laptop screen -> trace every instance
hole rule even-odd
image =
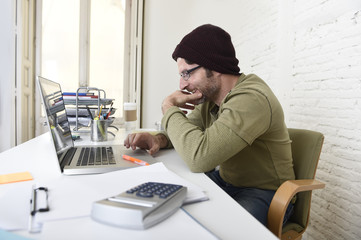
[[[52,136],[53,141],[58,155],[66,151],[73,146],[73,142],[69,123],[67,117],[61,89],[60,84],[57,83],[39,76],[38,78],[39,82],[40,90],[43,101],[45,107],[47,120]]]

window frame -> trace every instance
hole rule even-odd
[[[143,40],[143,18],[144,0],[127,0],[126,15],[126,22],[130,22],[130,24],[126,24],[125,35],[129,37],[125,39],[125,45],[129,51],[125,50],[124,63],[125,63],[124,70],[124,95],[123,102],[135,102],[137,105],[137,128],[141,128],[141,109],[142,78],[142,74]]]
[[[143,12],[144,0],[126,0],[125,29],[124,49],[123,98],[123,102],[135,102],[137,105],[137,128],[141,127],[141,100],[142,66]],[[88,86],[89,80],[90,45],[89,47],[90,32],[91,0],[80,0],[79,39],[79,79],[78,77],[79,86]],[[36,54],[36,60],[35,75],[40,76],[42,71],[41,66],[41,35],[42,21],[41,17],[43,0],[41,0],[36,2],[36,36],[36,46],[35,50]],[[48,130],[44,127],[45,117],[42,113],[41,108],[41,100],[37,89],[35,94],[36,98],[35,112],[37,121],[36,122],[36,137]]]

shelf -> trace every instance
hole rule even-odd
[[[63,95],[64,103],[66,106],[72,105],[76,108],[67,108],[67,115],[72,115],[69,113],[75,113],[75,126],[74,131],[79,133],[79,120],[80,116],[85,116],[85,115],[89,116],[89,110],[94,117],[95,112],[100,112],[100,107],[102,104],[105,108],[101,110],[103,114],[106,110],[106,106],[112,103],[114,99],[106,98],[106,94],[104,90],[92,87],[79,87],[75,93],[71,93],[68,95]],[[88,106],[97,106],[97,109],[92,108],[88,108]],[[111,116],[115,112],[115,108],[111,113]],[[86,93],[79,93],[83,90]],[[87,111],[87,114],[83,113]],[[94,94],[96,91],[97,95]],[[85,122],[82,120],[83,123]]]

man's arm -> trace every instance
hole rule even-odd
[[[178,108],[174,107],[169,108],[162,120],[162,125],[167,132],[168,136],[178,153],[193,172],[204,172],[212,169],[233,156],[251,143],[253,139],[261,134],[269,128],[271,116],[269,105],[266,98],[260,97],[255,94],[242,94],[230,98],[221,106],[218,118],[213,122],[204,128],[194,125]],[[206,115],[201,118],[206,119]]]
[[[128,148],[132,148],[134,151],[137,147],[147,149],[150,155],[152,155],[158,152],[160,148],[165,148],[171,145],[168,139],[164,134],[160,133],[156,134],[156,135],[144,132],[145,133],[136,133],[128,135],[124,142],[124,146]],[[164,100],[162,104],[162,108],[163,114],[170,108],[174,106],[185,109],[191,110],[195,109],[193,103],[200,99],[203,95],[201,93],[193,94],[178,90],[171,94]]]

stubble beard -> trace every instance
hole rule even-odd
[[[196,104],[196,105],[201,104],[207,101],[214,101],[219,92],[220,88],[219,83],[213,76],[207,78],[208,82],[208,85],[203,89],[199,89],[199,93],[200,91],[202,94],[202,98],[197,101]]]

